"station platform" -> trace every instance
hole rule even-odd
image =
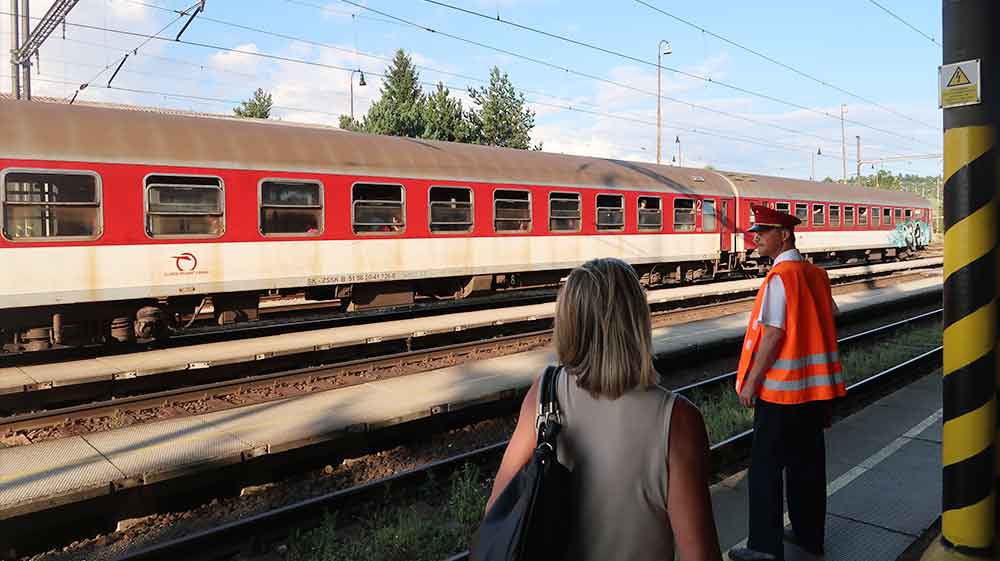
[[[785,543],[785,561],[895,561],[934,524],[941,512],[942,476],[942,378],[939,371],[919,380],[837,423],[826,432],[828,478],[825,557],[815,557],[793,545]],[[712,487],[712,500],[720,542],[724,552],[734,545],[745,545],[748,525],[747,483],[745,470]]]
[[[420,374],[389,379],[240,408],[27,445],[0,449],[0,520],[64,504],[192,474],[223,465],[236,464],[266,454],[274,454],[312,444],[333,441],[348,434],[370,431],[513,396],[524,390],[554,357],[550,350],[545,349],[468,363]],[[709,342],[730,341],[736,346],[745,328],[749,313],[742,313],[656,329],[653,334],[654,352],[662,358]],[[863,313],[875,306],[904,303],[913,298],[941,293],[941,275],[836,297],[842,314]],[[866,429],[858,438],[865,439],[872,430]]]
[[[0,368],[0,395],[93,383],[112,383],[144,376],[181,372],[231,364],[247,363],[282,356],[301,354],[376,342],[411,339],[484,327],[552,318],[555,308],[554,302],[533,305],[494,309],[305,331],[250,339],[210,343],[63,362]],[[742,280],[686,286],[648,291],[648,299],[651,304],[661,304],[699,298],[753,293],[760,287],[761,279]],[[940,265],[943,259],[937,257],[894,263],[877,264],[829,270],[830,279],[850,278],[875,273],[884,273]]]

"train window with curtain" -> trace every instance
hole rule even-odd
[[[494,213],[494,230],[498,232],[527,232],[531,230],[532,221],[531,210],[531,199],[530,192],[518,190],[506,190],[498,189],[493,193]]]
[[[101,235],[101,187],[99,178],[95,173],[81,172],[60,172],[11,171],[4,174],[2,202],[3,210],[3,234],[6,239],[14,241],[73,239],[95,239]]]
[[[844,210],[844,226],[853,226],[855,222],[855,207],[851,206],[845,206],[843,210]]]
[[[405,208],[404,189],[402,185],[392,184],[379,184],[357,183],[352,186],[352,225],[354,233],[369,234],[390,234],[403,232],[405,228]]]
[[[897,224],[901,222],[902,218],[902,210],[899,208],[895,208],[894,211],[894,215],[895,221]]]
[[[808,205],[804,203],[795,203],[795,217],[801,221],[803,225],[809,225],[809,218]]]
[[[892,209],[887,207],[882,209],[882,217],[883,215],[882,224],[884,226],[892,226]]]
[[[782,213],[791,214],[790,209],[790,203],[786,202],[778,202],[775,206],[775,210]]]
[[[702,207],[702,230],[705,232],[715,232],[717,229],[717,224],[716,201],[713,199],[703,200]]]
[[[550,231],[580,231],[581,218],[580,193],[550,193],[549,198],[549,227]]]
[[[825,205],[821,204],[812,204],[812,225],[825,225],[826,222],[825,217]]]
[[[840,226],[840,210],[841,210],[839,205],[830,205],[829,212],[830,226]]]
[[[673,223],[674,231],[694,231],[696,223],[695,214],[695,201],[692,199],[683,199],[679,198],[674,200],[674,210]]]
[[[623,230],[625,226],[624,203],[624,196],[603,194],[596,197],[597,215],[597,221],[596,225],[598,230]]]
[[[468,232],[473,229],[473,202],[472,189],[465,187],[450,187],[434,186],[429,189],[429,222],[430,231],[435,233]]]
[[[874,226],[880,226],[880,220],[881,212],[879,207],[872,207],[871,212],[871,224]]]
[[[868,217],[869,209],[866,207],[859,207],[857,211],[858,214],[857,219],[857,225],[868,225]]]
[[[195,237],[208,238],[219,237],[225,232],[224,215],[224,193],[222,179],[214,177],[152,175],[146,178],[146,227],[149,237]]]
[[[319,235],[323,228],[323,201],[321,184],[314,182],[267,180],[260,183],[260,230],[263,235]]]
[[[637,221],[639,230],[654,230],[658,231],[662,229],[662,214],[661,201],[660,197],[640,196],[637,202]]]

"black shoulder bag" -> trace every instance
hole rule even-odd
[[[569,518],[573,512],[570,488],[570,471],[557,461],[557,441],[561,426],[561,417],[556,394],[556,381],[561,367],[549,366],[542,377],[540,387],[540,408],[536,422],[537,432],[537,444],[531,459],[514,477],[493,504],[476,534],[470,557],[472,561],[539,561],[561,560],[565,557],[569,532]]]

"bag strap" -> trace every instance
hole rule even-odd
[[[551,442],[558,433],[561,426],[561,412],[559,407],[556,388],[558,376],[562,366],[549,365],[540,379],[538,412],[536,419],[536,431],[538,444],[545,442]],[[546,425],[550,430],[542,430]]]

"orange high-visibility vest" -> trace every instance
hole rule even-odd
[[[777,404],[796,404],[820,400],[827,400],[847,395],[842,375],[833,316],[831,291],[828,275],[824,270],[805,261],[783,261],[772,268],[758,292],[743,345],[737,374],[736,389],[738,393],[750,369],[764,330],[758,322],[765,288],[772,275],[779,275],[786,292],[786,309],[785,334],[776,362],[766,373],[758,399]]]

